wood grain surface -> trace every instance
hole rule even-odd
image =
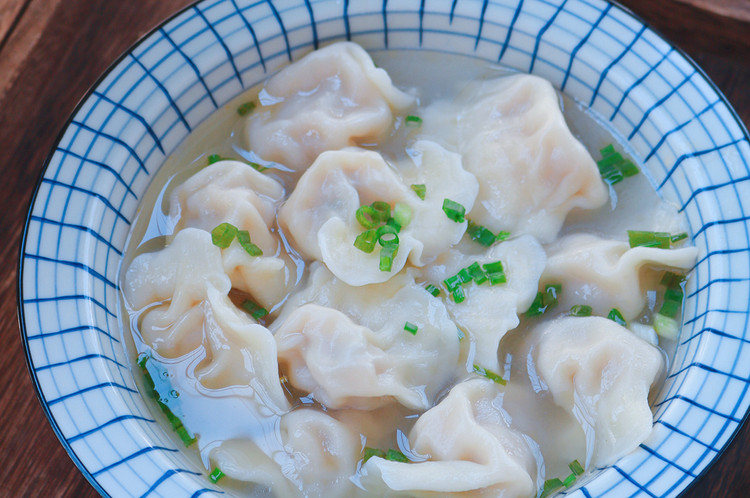
[[[187,0],[0,0],[0,144],[2,176],[0,183],[0,233],[3,243],[0,247],[0,432],[0,497],[90,497],[98,495],[76,468],[55,436],[38,400],[27,369],[17,318],[17,269],[20,238],[31,195],[47,155],[68,117],[87,90],[120,54],[162,20],[191,2]],[[622,3],[698,62],[733,104],[747,126],[750,122],[750,0],[623,0]],[[746,424],[739,432],[727,451],[684,495],[691,497],[750,497],[750,464],[745,447],[750,445],[750,430]]]

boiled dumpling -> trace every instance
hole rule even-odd
[[[473,176],[463,170],[458,156],[428,142],[415,145],[423,154],[424,169],[435,173],[434,180],[428,186],[428,192],[435,190],[422,200],[409,188],[379,154],[361,149],[324,152],[300,179],[295,189],[279,211],[279,221],[304,257],[323,261],[337,277],[349,284],[357,286],[384,282],[400,271],[408,260],[415,265],[420,265],[460,240],[466,228],[466,222],[457,223],[447,218],[442,210],[443,194],[471,209],[476,195],[477,183]],[[398,251],[394,258],[391,271],[381,271],[379,265],[379,248],[368,254],[354,246],[355,238],[365,230],[356,219],[357,208],[375,201],[384,201],[394,208],[397,203],[403,203],[412,211],[411,222],[400,230]]]
[[[177,221],[176,230],[186,227],[200,228],[209,232],[223,222],[231,223],[239,229],[248,231],[252,242],[263,251],[263,256],[251,256],[235,239],[230,246],[222,251],[223,263],[226,273],[230,276],[233,287],[248,293],[264,307],[271,308],[282,300],[293,284],[296,271],[291,260],[284,252],[280,240],[270,230],[275,220],[275,212],[277,205],[284,196],[284,190],[280,183],[250,166],[239,161],[225,160],[210,165],[191,177],[172,192],[170,199],[170,215]]]
[[[292,411],[281,416],[278,429],[280,441],[264,441],[261,448],[254,442],[238,439],[223,442],[211,452],[211,459],[227,476],[242,481],[258,483],[268,488],[277,496],[321,496],[342,497],[351,496],[354,488],[349,478],[355,473],[357,457],[360,451],[359,437],[348,429],[345,425],[326,414],[312,409],[303,409]]]
[[[411,496],[431,496],[455,493],[461,496],[477,496],[526,497],[535,496],[538,488],[538,467],[534,455],[535,443],[511,428],[502,409],[502,394],[493,382],[482,379],[474,379],[462,383],[453,388],[444,400],[420,416],[409,436],[410,449],[417,455],[428,460],[411,463],[394,462],[377,457],[370,458],[362,467],[362,483],[368,491],[380,495],[401,494]]]
[[[140,328],[144,340],[163,356],[174,357],[183,355],[199,346],[203,338],[202,325],[204,318],[200,304],[206,300],[209,286],[225,294],[229,292],[231,284],[223,269],[220,249],[212,244],[210,234],[202,230],[189,228],[180,231],[169,245],[160,251],[141,254],[134,259],[124,277],[123,293],[128,304],[135,311],[145,310],[142,314]]]
[[[438,125],[446,120],[439,116],[450,110],[438,105],[424,116],[424,135],[443,135],[445,142],[451,142],[463,156],[464,167],[479,179],[480,189],[476,204],[469,214],[471,220],[496,232],[503,230],[516,234],[527,233],[533,235],[544,244],[553,240],[559,231],[567,214],[574,208],[592,209],[602,206],[607,200],[607,189],[600,176],[597,166],[585,148],[570,132],[560,108],[559,97],[549,81],[530,75],[514,75],[470,84],[452,106],[457,109],[455,119],[447,128],[450,132],[431,128],[431,123]]]
[[[648,401],[649,390],[665,367],[661,351],[613,321],[602,317],[563,317],[553,321],[541,324],[533,332],[538,338],[534,359],[538,376],[554,398],[554,402],[575,416],[587,437],[587,462],[598,467],[608,465],[630,452],[648,437],[652,429],[653,417]]]
[[[595,315],[606,316],[612,308],[617,308],[626,320],[633,320],[644,310],[646,303],[646,289],[657,289],[664,267],[688,270],[694,265],[697,255],[697,247],[666,249],[643,247],[630,248],[627,242],[601,238],[591,234],[572,234],[561,239],[549,248],[549,258],[542,277],[542,283],[561,283],[564,289],[559,297],[561,309],[568,309],[577,303],[591,306]]]
[[[466,241],[456,248],[443,254],[430,266],[426,268],[425,274],[430,281],[439,283],[476,261],[481,264],[502,261],[508,282],[491,286],[486,282],[478,286],[473,282],[463,288],[467,298],[458,304],[448,297],[445,302],[450,315],[461,328],[468,333],[476,345],[473,363],[496,372],[499,372],[498,346],[503,336],[519,324],[518,314],[527,310],[536,295],[539,279],[545,266],[546,256],[544,249],[532,236],[524,235],[495,245],[486,252],[474,254],[460,250],[467,244],[477,245],[472,241]]]
[[[343,41],[318,50],[285,68],[269,79],[259,96],[261,106],[250,116],[247,126],[249,148],[266,160],[279,163],[299,173],[311,164],[321,152],[355,145],[376,143],[389,134],[394,124],[394,115],[414,105],[415,99],[394,87],[388,75],[384,70],[375,67],[369,55],[358,45]]]
[[[449,317],[441,300],[432,296],[416,283],[410,273],[406,272],[385,283],[364,288],[349,286],[334,277],[323,265],[316,265],[311,271],[309,286],[299,294],[290,298],[292,313],[278,317],[281,324],[275,332],[281,369],[296,388],[313,394],[314,398],[330,408],[347,408],[370,409],[386,404],[395,399],[409,408],[427,409],[438,394],[452,378],[459,352],[457,329]],[[407,320],[418,327],[415,335],[404,329]]]

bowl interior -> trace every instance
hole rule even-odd
[[[221,491],[206,479],[201,468],[179,451],[141,399],[132,375],[119,320],[118,274],[121,257],[138,203],[159,167],[185,136],[215,110],[286,63],[332,41],[349,38],[371,51],[414,49],[463,55],[543,76],[568,95],[589,106],[608,125],[626,139],[645,167],[659,193],[684,211],[700,256],[686,293],[683,331],[665,384],[657,397],[654,433],[641,447],[609,468],[598,470],[574,493],[598,496],[610,492],[673,496],[685,488],[721,451],[744,418],[750,399],[746,395],[750,356],[746,334],[749,311],[750,281],[748,217],[750,198],[748,135],[728,104],[697,66],[620,7],[599,0],[416,2],[340,2],[332,0],[272,2],[206,0],[174,16],[122,57],[97,84],[71,118],[47,164],[27,220],[19,275],[21,321],[31,372],[53,427],[77,465],[99,491],[110,495],[145,494],[172,496]]]

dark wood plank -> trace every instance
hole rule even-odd
[[[0,249],[0,384],[0,496],[97,496],[95,492],[75,467],[54,435],[37,399],[26,366],[16,318],[16,270],[20,236],[30,197],[48,151],[78,100],[117,56],[162,19],[187,4],[189,0],[133,0],[126,2],[99,0],[31,0],[22,20],[17,23],[0,54],[0,149],[3,153],[2,170],[0,231],[4,242]],[[701,65],[734,105],[745,123],[750,123],[750,69],[747,56],[750,45],[749,26],[736,15],[728,16],[680,1],[622,0],[626,5],[682,48]],[[685,496],[750,496],[750,464],[743,451],[750,442],[750,429],[746,425],[719,461]],[[2,62],[11,56],[15,62],[13,77],[2,84]],[[23,33],[38,33],[26,43],[18,42]],[[44,4],[47,10],[40,12],[31,9],[34,4]],[[734,2],[747,6],[747,0],[722,0]],[[0,0],[0,7],[10,4],[13,0]],[[11,42],[16,43],[15,48],[7,52]],[[690,0],[695,4],[709,0]],[[53,19],[40,27],[44,19]]]

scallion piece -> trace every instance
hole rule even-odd
[[[562,481],[558,478],[552,478],[554,479],[549,479],[544,482],[542,493],[539,498],[546,498],[552,494],[559,489],[563,487]]]
[[[378,227],[376,231],[376,237],[379,244],[384,247],[391,245],[398,245],[399,243],[398,230],[390,225],[383,225]]]
[[[237,112],[240,116],[244,116],[251,112],[255,109],[256,105],[254,102],[246,102],[242,104],[237,108]]]
[[[466,284],[470,283],[473,279],[473,278],[468,269],[469,268],[462,268],[457,274],[457,275],[460,280],[462,284]]]
[[[615,150],[614,146],[611,144],[600,150],[603,159],[597,161],[598,169],[603,180],[608,184],[613,185],[621,181],[625,178],[636,175],[639,171],[636,165],[630,160],[623,157],[620,153]]]
[[[496,242],[500,242],[505,240],[510,236],[510,232],[506,231],[501,231],[496,234],[495,238]]]
[[[369,447],[365,447],[364,452],[363,463],[367,462],[370,458],[375,457],[385,458],[386,454],[384,450]]]
[[[263,253],[261,249],[255,244],[251,242],[250,236],[248,230],[239,230],[237,233],[237,239],[240,244],[250,256],[261,256]]]
[[[398,202],[394,207],[392,219],[402,228],[408,226],[411,220],[412,216],[412,211],[408,204]]]
[[[405,124],[408,126],[421,126],[421,125],[423,121],[420,117],[413,115],[409,115],[405,117]]]
[[[488,277],[485,271],[481,267],[479,263],[475,261],[468,267],[466,269],[471,277],[477,285],[480,285],[488,280]]]
[[[418,329],[417,325],[416,325],[411,322],[407,321],[404,326],[404,330],[405,330],[415,336],[418,330]]]
[[[576,474],[572,473],[562,481],[563,486],[566,488],[570,487],[576,480]]]
[[[473,371],[478,374],[494,382],[502,385],[506,385],[507,381],[498,374],[476,364],[473,364]]]
[[[423,200],[425,199],[426,191],[426,185],[424,184],[412,184],[410,187],[422,201]]]
[[[607,318],[622,326],[627,326],[627,323],[623,316],[619,310],[615,308],[612,308],[608,314]]]
[[[363,232],[358,235],[355,240],[354,246],[360,250],[368,254],[373,252],[375,246],[377,241],[377,237],[376,230],[371,229]]]
[[[465,207],[459,203],[446,198],[443,203],[442,208],[448,218],[455,222],[460,223],[465,222]]]
[[[591,306],[587,305],[573,305],[570,311],[570,315],[575,316],[582,317],[586,317],[591,316],[593,311]]]
[[[685,232],[680,233],[671,235],[670,241],[672,245],[676,244],[676,243],[686,239],[688,238],[688,234]]]
[[[207,159],[208,165],[209,165],[213,164],[222,160],[224,159],[218,154],[212,154],[208,156],[208,161]]]
[[[178,427],[174,430],[178,435],[185,445],[187,447],[191,446],[197,439],[183,426]]]
[[[670,249],[671,239],[670,234],[663,232],[637,231],[627,230],[630,247],[654,247],[664,249]]]
[[[530,307],[524,314],[528,317],[533,317],[542,315],[549,309],[554,308],[558,303],[558,296],[562,289],[561,284],[547,284],[545,288],[544,292],[538,292]]]
[[[398,243],[394,244],[390,244],[382,247],[380,254],[379,268],[381,272],[382,271],[390,272],[392,268],[393,260],[396,256],[398,251]]]
[[[394,218],[390,218],[386,221],[385,225],[390,227],[394,229],[396,233],[400,233],[400,231],[402,227]]]
[[[489,283],[491,286],[507,282],[507,278],[501,261],[497,261],[495,262],[482,265],[483,270],[485,271],[488,277]]]
[[[263,172],[267,170],[268,168],[257,163],[255,162],[249,161],[246,163],[257,171],[262,173]]]
[[[408,458],[400,451],[392,449],[389,449],[385,456],[386,460],[405,463],[409,462]]]
[[[426,291],[435,297],[438,297],[440,294],[440,289],[433,285],[432,284],[428,284],[425,288]]]
[[[453,291],[458,288],[459,288],[462,283],[461,279],[458,275],[454,275],[450,277],[449,277],[443,281],[446,287],[449,291]]]
[[[225,475],[217,466],[209,475],[209,480],[210,478],[211,482],[216,483]]]
[[[497,241],[496,236],[492,231],[481,225],[476,225],[470,220],[467,227],[467,233],[471,239],[480,244],[488,247],[492,245]]]
[[[372,209],[374,209],[378,214],[377,222],[386,222],[391,216],[391,206],[387,202],[381,201],[376,201],[371,204]]]
[[[451,292],[454,302],[456,303],[460,303],[464,301],[466,296],[462,288],[460,286],[456,288]]]
[[[679,324],[676,319],[657,313],[653,315],[653,323],[654,329],[659,336],[671,340],[676,340],[679,335]]]
[[[268,311],[264,308],[249,299],[245,299],[241,305],[243,309],[249,313],[256,321],[263,317],[268,315]]]
[[[237,235],[238,229],[234,225],[225,222],[220,224],[211,231],[212,243],[217,246],[223,249],[228,247]]]
[[[361,206],[355,211],[355,216],[360,225],[367,229],[375,228],[378,224],[380,220],[379,213],[371,206]]]
[[[579,476],[583,474],[585,470],[578,460],[577,459],[572,461],[569,465],[570,470],[574,473],[574,474]]]

